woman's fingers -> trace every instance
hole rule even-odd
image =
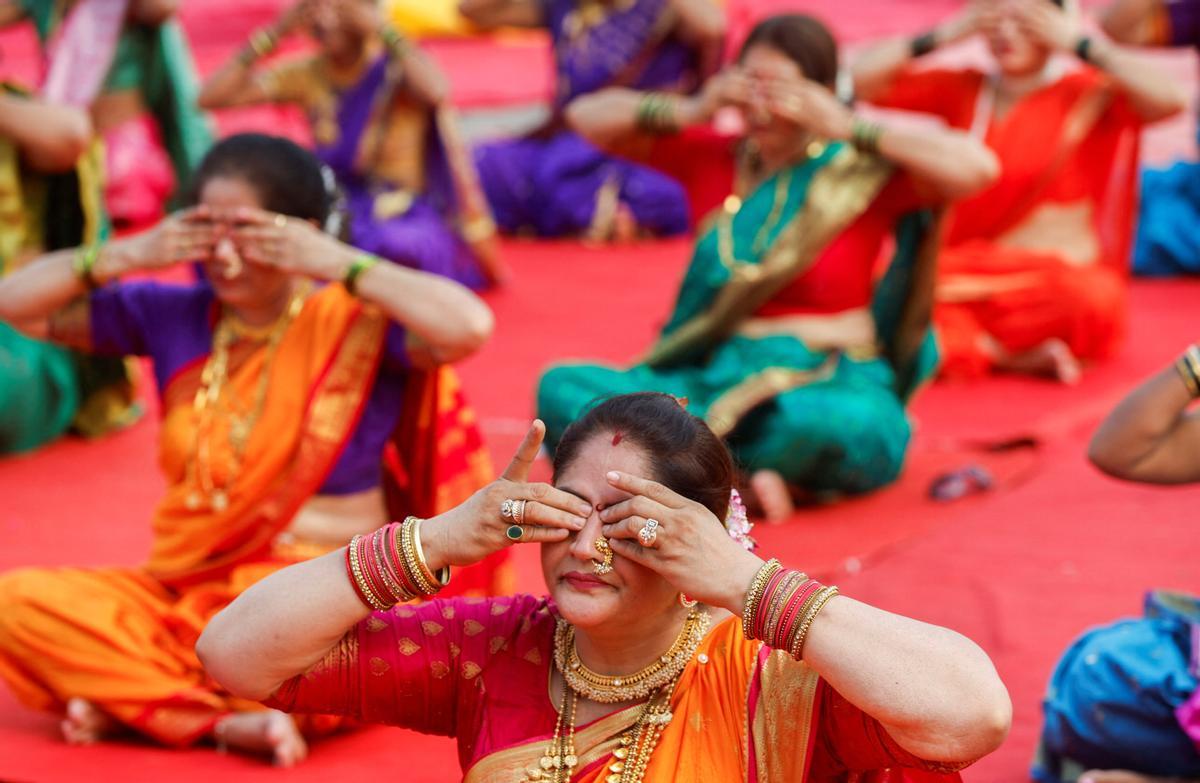
[[[569,496],[573,502],[568,506],[568,510],[562,510],[538,501],[527,501],[524,509],[523,524],[577,531],[582,529],[587,517],[578,515],[578,499],[573,496]]]
[[[662,504],[643,496],[636,495],[604,509],[599,516],[603,525],[615,525],[631,517],[654,518],[661,520],[672,513],[672,509]]]
[[[604,525],[600,531],[606,538],[631,540],[641,546],[640,539],[641,532],[648,523],[648,518],[638,515],[633,515],[612,524]],[[656,541],[651,545],[656,545]]]
[[[557,542],[566,540],[570,534],[570,531],[560,528],[525,525],[520,539],[512,543],[540,543]]]
[[[545,435],[545,424],[540,420],[534,420],[508,466],[502,474],[502,478],[509,481],[522,482],[527,480],[531,467],[536,457]]]
[[[626,473],[614,471],[606,473],[606,478],[611,485],[632,494],[646,497],[668,508],[684,508],[687,504],[686,500],[666,487],[656,482]]]
[[[609,544],[615,554],[643,566],[653,568],[656,560],[651,551],[635,542],[621,539],[611,539]],[[657,562],[662,562],[660,558]]]

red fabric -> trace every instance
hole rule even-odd
[[[967,377],[985,374],[995,360],[986,347],[988,337],[1011,352],[1028,350],[1054,337],[1065,341],[1078,358],[1101,359],[1113,355],[1125,331],[1125,282],[1135,214],[1138,136],[1142,123],[1123,94],[1116,91],[1105,76],[1091,68],[1070,74],[1024,98],[987,128],[985,140],[1001,160],[1002,176],[993,186],[955,205],[947,226],[939,265],[940,291],[934,319],[942,338],[943,375]],[[882,106],[937,114],[955,128],[971,128],[985,80],[977,70],[934,70],[903,74],[877,102]],[[1055,204],[1070,208],[1090,203],[1090,219],[1099,253],[1089,265],[1072,264],[1065,256],[1008,245],[999,241],[1042,207]],[[1080,143],[1063,158],[1060,142],[1077,107],[1105,92],[1110,96],[1103,112]],[[946,295],[950,284],[966,278],[984,287],[975,293]]]
[[[828,245],[809,269],[795,279],[756,313],[763,318],[800,314],[829,314],[867,306],[871,301],[877,262],[886,241],[890,239],[897,220],[903,215],[927,203],[910,177],[900,172],[885,186],[868,209]],[[736,138],[718,133],[710,127],[692,128],[675,135],[656,137],[637,158],[680,180],[687,187],[694,220],[701,219],[720,206],[733,189],[736,169]]]
[[[869,306],[873,292],[876,268],[882,250],[891,237],[897,222],[903,215],[922,206],[923,201],[910,177],[900,172],[882,189],[868,209],[822,251],[812,267],[795,279],[757,312],[758,317],[775,317],[798,314],[835,313]]]
[[[708,125],[687,129],[678,134],[657,136],[638,144],[642,148],[633,152],[630,156],[671,176],[683,184],[688,194],[692,224],[699,225],[709,213],[721,206],[725,198],[732,193],[736,171],[736,147],[739,141],[737,137],[719,133]]]

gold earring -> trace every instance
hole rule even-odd
[[[603,575],[610,573],[613,569],[612,563],[613,559],[613,551],[607,539],[603,537],[598,537],[594,543],[594,548],[603,555],[603,561],[598,563],[593,560],[593,569],[596,574]]]
[[[690,609],[694,607],[699,603],[698,600],[692,599],[681,592],[679,595],[679,602],[681,606],[687,609]]]

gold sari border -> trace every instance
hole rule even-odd
[[[463,779],[464,783],[510,783],[521,778],[526,769],[537,768],[538,762],[551,736],[545,735],[529,741],[494,752],[477,760],[466,772]],[[580,772],[611,755],[619,740],[619,735],[634,725],[640,713],[641,705],[635,705],[601,718],[574,732],[576,745],[589,748],[578,756],[579,762],[576,768]]]
[[[793,280],[811,268],[827,245],[866,211],[890,178],[893,167],[880,157],[862,154],[848,145],[840,149],[829,162],[813,175],[803,205],[781,231],[761,263],[735,262],[730,279],[717,295],[708,310],[685,322],[670,334],[662,337],[643,360],[648,365],[664,365],[682,355],[725,338],[735,330],[738,323],[758,310]]]

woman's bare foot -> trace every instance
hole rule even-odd
[[[80,698],[72,698],[67,703],[65,716],[60,725],[64,740],[70,745],[91,745],[103,740],[117,732],[119,724],[88,701]]]
[[[1089,770],[1079,777],[1079,783],[1196,783],[1198,782],[1175,778],[1161,778],[1123,770]]]
[[[795,512],[795,506],[788,486],[781,475],[773,470],[758,470],[750,476],[750,486],[760,507],[766,522],[773,524],[778,524],[788,519]]]
[[[233,713],[219,721],[214,730],[214,736],[220,748],[230,748],[247,753],[271,756],[274,764],[280,767],[292,767],[307,757],[308,746],[291,716],[276,710]]]
[[[1065,385],[1077,385],[1082,378],[1082,365],[1063,340],[1052,338],[1029,350],[1019,354],[1010,354],[999,362],[1000,368],[1009,371],[1054,378]]]

